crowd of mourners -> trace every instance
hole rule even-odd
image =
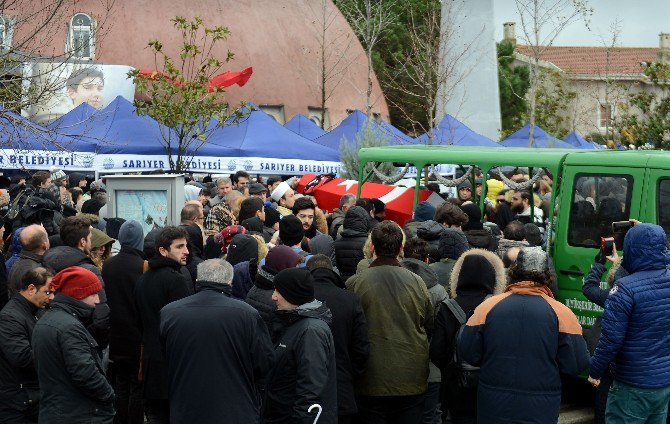
[[[218,180],[186,178],[180,225],[146,229],[146,223],[107,216],[105,182],[56,170],[35,172],[30,178],[0,179],[7,192],[0,199],[5,258],[0,264],[0,423],[260,423],[557,423],[563,375],[577,375],[587,370],[593,353],[589,380],[598,387],[596,420],[611,422],[665,422],[668,401],[659,395],[656,406],[666,401],[661,421],[616,420],[613,393],[633,380],[659,381],[658,375],[641,374],[631,363],[636,344],[621,351],[625,336],[607,313],[612,291],[599,288],[607,260],[617,263],[608,281],[629,278],[644,267],[635,255],[651,255],[637,243],[630,254],[624,245],[624,258],[599,256],[585,281],[584,294],[606,310],[590,352],[576,316],[556,298],[556,275],[546,249],[545,219],[551,198],[551,175],[547,175],[530,190],[508,190],[500,180],[487,180],[488,196],[480,212],[481,180],[465,180],[440,204],[420,202],[406,224],[386,220],[384,202],[345,194],[334,211],[324,214],[313,197],[297,194],[297,179],[255,178],[242,171]],[[656,227],[641,223],[634,228],[658,238]],[[509,177],[518,182],[528,178],[518,171]],[[622,322],[626,307],[611,312]],[[615,363],[624,358],[621,381]],[[665,253],[665,237],[661,247],[645,244]],[[655,345],[664,354],[665,342]]]

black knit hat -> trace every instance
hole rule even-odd
[[[453,229],[446,228],[442,233],[440,237],[438,251],[441,259],[448,258],[457,260],[462,254],[468,250],[469,246],[466,236],[463,232]]]
[[[228,248],[227,253],[226,260],[233,266],[241,262],[255,260],[258,258],[258,244],[252,236],[245,234],[236,234],[233,238],[231,243]]]
[[[279,238],[283,244],[291,247],[300,243],[304,237],[304,230],[301,222],[295,215],[287,215],[280,220],[279,225]]]
[[[279,272],[273,279],[275,288],[282,296],[286,301],[294,305],[302,305],[310,302],[314,300],[314,281],[312,275],[307,269],[301,268],[288,268]]]
[[[472,203],[461,206],[461,208],[468,217],[468,222],[462,226],[462,231],[475,230],[479,230],[483,229],[483,225],[481,222],[481,212],[478,205]]]

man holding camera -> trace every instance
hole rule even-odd
[[[624,239],[622,267],[631,275],[616,280],[605,303],[600,340],[591,361],[589,380],[596,388],[611,364],[614,368],[614,380],[607,399],[606,417],[607,423],[665,423],[670,395],[670,301],[670,255],[666,247],[667,237],[662,227],[652,224],[638,224],[629,230]]]

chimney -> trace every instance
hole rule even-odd
[[[659,33],[659,46],[658,59],[659,63],[666,65],[670,65],[670,33]]]
[[[512,43],[512,44],[516,45],[515,26],[515,22],[505,22],[503,25],[503,41],[507,41]],[[669,34],[665,34],[666,36]]]

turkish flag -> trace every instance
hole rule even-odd
[[[214,91],[216,87],[229,87],[236,84],[241,87],[247,83],[253,72],[253,67],[249,67],[239,72],[232,72],[228,71],[213,77],[206,83],[210,92]],[[152,80],[156,80],[159,78],[169,79],[166,74],[154,70],[140,69],[138,76]],[[181,81],[173,81],[173,84],[177,86],[181,85]]]
[[[394,221],[402,227],[412,216],[415,189],[368,182],[363,185],[361,193],[361,198],[377,198],[386,204],[386,219]],[[331,211],[339,207],[340,198],[347,193],[357,194],[358,181],[352,180],[347,180],[340,178],[336,178],[316,188],[312,194],[315,198],[321,210]],[[419,202],[427,200],[436,207],[445,201],[439,195],[429,190],[419,190]],[[298,183],[298,192],[303,193],[306,185],[317,176],[311,174],[305,174]]]

